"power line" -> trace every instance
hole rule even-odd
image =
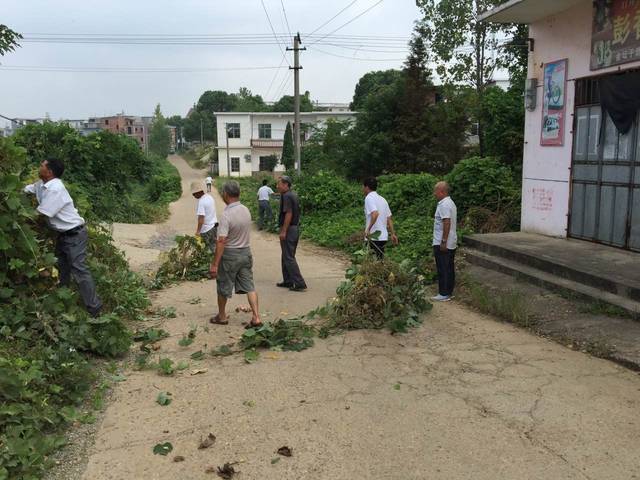
[[[332,53],[318,48],[314,46],[315,47],[307,47],[311,50],[317,51],[326,55],[352,60],[361,61],[367,61],[382,62],[386,61],[388,62],[403,61],[407,59],[403,58],[364,58],[352,56],[348,56]]]
[[[285,51],[282,46],[281,46],[274,28],[272,23],[265,5],[264,0],[261,0],[261,3],[271,29],[274,37],[278,43],[278,46],[280,50],[283,55],[286,55]],[[287,58],[287,62],[289,66],[291,66],[289,62]]]
[[[322,24],[314,30],[309,34],[304,37],[309,37],[319,30],[321,29],[328,24],[345,11],[358,1],[357,0],[353,0],[353,1],[328,20]]]
[[[279,70],[283,68],[282,65],[278,66],[231,67],[204,68],[198,67],[76,67],[54,66],[34,66],[12,65],[0,65],[0,70],[13,71],[61,72],[82,73],[84,72],[125,73],[193,73],[204,72],[227,71],[271,70]]]
[[[268,97],[272,87],[277,77],[280,72],[280,70],[276,70],[276,71],[265,94],[265,99]],[[281,68],[285,60],[285,55],[283,55],[280,64],[280,68]]]
[[[343,28],[364,15],[381,3],[382,3],[383,0],[378,0],[377,2],[350,20],[339,27],[335,29],[321,38],[321,40]],[[319,40],[315,41],[310,44],[312,45],[319,42]]]
[[[280,0],[281,5],[285,20],[287,29],[288,32],[290,37],[293,37],[289,24],[288,19],[286,12],[286,10],[284,4],[284,0]]]

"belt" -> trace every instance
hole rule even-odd
[[[59,235],[64,236],[73,236],[79,233],[84,229],[85,225],[84,224],[75,227],[69,230],[62,232],[59,233]]]

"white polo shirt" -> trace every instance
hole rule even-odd
[[[201,228],[200,233],[204,233],[214,228],[217,222],[217,218],[215,206],[215,202],[212,196],[208,194],[204,194],[198,201],[196,212],[197,216],[204,215],[204,222]]]
[[[264,185],[258,189],[258,200],[261,201],[269,201],[271,195],[275,194],[274,193],[274,192],[268,185]]]
[[[383,241],[387,241],[388,237],[387,222],[388,218],[392,216],[389,206],[386,200],[376,192],[372,190],[365,198],[364,210],[365,216],[365,231],[370,225],[372,213],[378,211],[378,217],[370,232],[371,235],[379,231],[381,235],[375,240]]]
[[[208,176],[207,178],[206,176],[205,183],[208,185],[212,184],[212,177]]]
[[[447,240],[447,247],[449,250],[453,250],[457,248],[457,233],[456,229],[457,225],[457,207],[451,198],[448,196],[438,202],[435,214],[433,236],[433,246],[437,246],[441,244],[444,231],[444,219],[450,219],[451,223],[449,234]]]
[[[26,186],[24,189],[25,193],[35,194],[38,204],[37,211],[46,216],[49,224],[52,229],[60,232],[64,232],[85,224],[84,220],[79,214],[75,207],[72,199],[62,181],[57,177],[45,183],[41,180],[35,183]]]

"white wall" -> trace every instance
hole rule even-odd
[[[525,134],[522,201],[522,230],[554,236],[563,237],[567,235],[570,192],[570,172],[573,141],[572,133],[575,93],[575,79],[592,76],[614,71],[638,68],[640,61],[596,71],[590,71],[590,61],[592,18],[592,1],[585,0],[580,4],[559,14],[534,23],[530,27],[530,36],[535,39],[534,67],[527,77],[538,79],[537,106],[535,111],[526,113],[525,122]],[[546,63],[568,58],[565,123],[564,128],[564,146],[540,146],[542,121],[543,89],[543,65]]]

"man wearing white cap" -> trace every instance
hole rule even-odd
[[[215,202],[212,196],[204,192],[203,185],[199,182],[191,182],[191,194],[198,200],[196,212],[197,218],[197,223],[195,235],[200,236],[213,254],[215,253],[218,223],[216,213]]]

